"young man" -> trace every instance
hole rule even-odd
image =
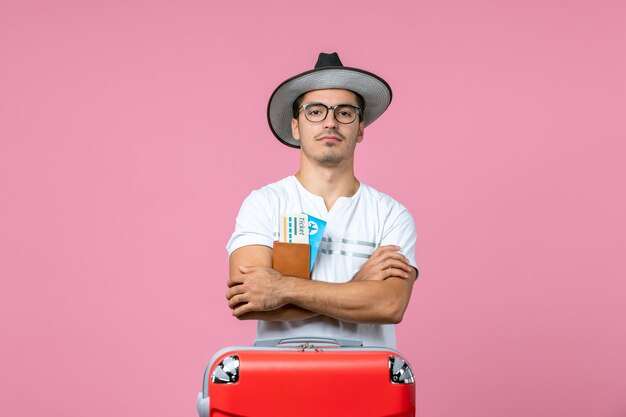
[[[364,128],[381,115],[391,103],[391,89],[383,79],[369,72],[343,66],[337,54],[321,53],[314,69],[288,79],[275,90],[268,104],[268,120],[273,133],[283,144],[300,149],[300,170],[294,175],[252,192],[245,200],[238,215],[235,230],[228,244],[230,271],[227,294],[228,304],[238,319],[258,319],[257,335],[259,339],[298,336],[313,336],[360,340],[366,345],[395,347],[395,324],[402,320],[417,274],[414,257],[416,236],[414,222],[408,210],[390,197],[358,181],[354,174],[354,150],[364,137]],[[303,212],[326,221],[326,227],[310,280],[282,275],[272,268],[273,241],[277,240],[282,215]]]

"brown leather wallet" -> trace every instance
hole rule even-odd
[[[272,267],[283,275],[287,276],[302,277],[300,278],[310,279],[310,245],[301,243],[290,243],[275,241],[272,256]]]

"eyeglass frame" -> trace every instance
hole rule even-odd
[[[349,124],[353,123],[356,119],[361,117],[361,109],[360,107],[348,104],[340,104],[332,106],[328,106],[323,103],[319,102],[309,102],[311,103],[301,104],[299,111],[305,111],[306,109],[308,106],[315,105],[319,105],[325,107],[327,111],[323,119],[316,121],[312,121],[307,117],[306,112],[304,114],[306,120],[312,123],[320,123],[324,121],[328,116],[330,110],[334,111],[333,112],[333,116],[338,123],[345,124]],[[342,122],[337,119],[337,116],[335,111],[337,107],[348,107],[352,108],[356,110],[356,114],[353,120],[349,122]]]

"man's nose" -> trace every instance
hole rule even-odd
[[[328,113],[324,121],[324,126],[325,128],[336,129],[337,125],[337,122],[335,118],[334,109],[328,109]]]

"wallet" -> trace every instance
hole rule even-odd
[[[286,276],[291,276],[310,279],[310,244],[300,243],[291,243],[276,241],[274,243],[272,257],[272,268]]]

